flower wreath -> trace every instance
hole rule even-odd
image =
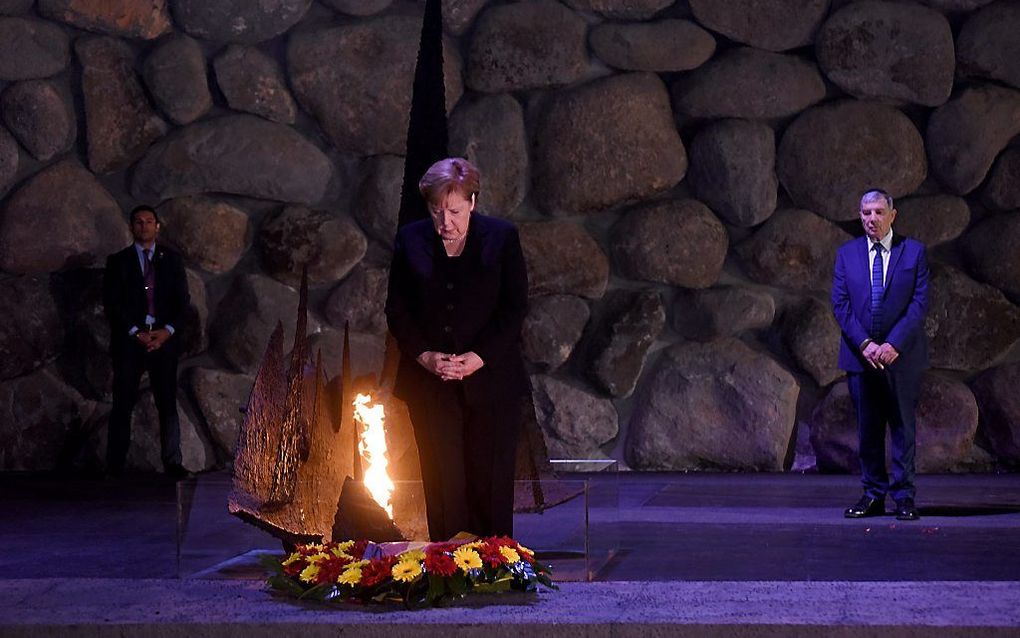
[[[305,600],[348,602],[378,602],[401,600],[409,609],[437,605],[450,598],[458,598],[470,593],[492,593],[510,591],[535,592],[539,584],[550,589],[559,589],[551,580],[551,569],[536,562],[534,552],[508,537],[493,537],[482,539],[421,544],[393,543],[376,544],[366,540],[301,544],[285,558],[267,557],[265,563],[271,574],[266,582],[275,592]]]

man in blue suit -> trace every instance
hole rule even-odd
[[[834,315],[842,330],[839,367],[847,372],[849,391],[855,406],[859,436],[859,453],[864,494],[858,502],[844,511],[847,518],[859,518],[885,514],[885,495],[890,494],[896,502],[896,517],[902,521],[920,518],[914,502],[915,412],[923,373],[928,364],[927,339],[923,325],[928,306],[927,287],[929,274],[924,244],[892,233],[892,225],[896,216],[892,196],[877,188],[862,194],[859,213],[866,235],[845,243],[837,252],[831,298]],[[892,445],[892,472],[887,472],[885,462],[885,432],[888,424]]]

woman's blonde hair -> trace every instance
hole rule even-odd
[[[478,194],[480,186],[480,174],[477,168],[470,162],[463,158],[456,157],[441,160],[433,164],[422,177],[419,182],[419,190],[426,202],[433,203],[440,202],[446,198],[449,193],[456,192],[466,199],[472,199]]]

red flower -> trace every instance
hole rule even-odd
[[[487,542],[478,548],[479,554],[483,562],[484,563],[494,568],[504,564],[507,562],[499,550],[499,546]]]
[[[294,577],[299,575],[307,566],[307,562],[303,560],[297,560],[287,565],[283,565],[283,570],[286,575]]]
[[[366,549],[371,542],[363,539],[355,541],[355,542],[351,548],[346,552],[356,560],[361,560],[364,555]]]
[[[351,559],[344,557],[338,557],[330,553],[328,558],[319,563],[319,572],[316,580],[320,583],[336,583],[339,576],[347,565],[351,563]]]
[[[398,561],[395,556],[378,559],[372,559],[369,564],[362,568],[362,584],[366,587],[371,587],[380,583],[390,577],[392,567]]]
[[[434,551],[430,548],[426,553],[424,565],[427,572],[441,576],[448,577],[456,573],[457,567],[451,556],[444,552],[438,551]]]

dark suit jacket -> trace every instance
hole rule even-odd
[[[397,232],[390,274],[386,313],[389,327],[402,352],[393,394],[410,402],[416,393],[429,391],[439,379],[424,369],[415,359],[423,352],[434,351],[461,354],[473,350],[486,364],[462,382],[469,403],[511,400],[528,393],[529,387],[521,356],[520,335],[528,304],[527,273],[517,229],[507,221],[473,212],[464,249],[460,256],[452,259],[446,256],[440,239],[428,219],[408,224]]]
[[[133,325],[144,330],[147,308],[142,271],[134,244],[108,257],[104,274],[103,298],[105,312],[111,327],[111,348],[115,349],[130,341],[129,331]],[[168,324],[174,326],[176,338],[182,326],[184,313],[190,302],[186,274],[180,255],[157,243],[153,256],[156,280],[155,303],[156,308],[155,327],[160,328]]]
[[[928,306],[927,288],[929,272],[924,245],[914,240],[894,234],[882,302],[882,321],[876,341],[890,343],[898,350],[899,357],[889,370],[920,371],[928,366],[927,339],[923,325]],[[831,297],[834,315],[843,332],[839,356],[839,368],[851,372],[860,372],[871,368],[861,354],[859,345],[868,337],[871,324],[871,271],[869,259],[870,240],[865,236],[847,242],[837,252]]]

